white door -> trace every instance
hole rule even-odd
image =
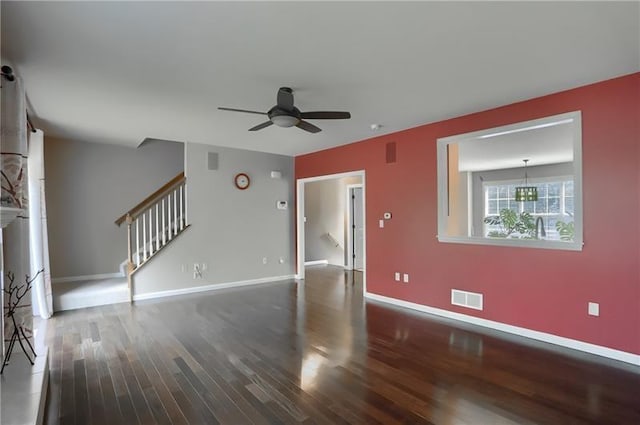
[[[363,270],[364,266],[364,260],[363,256],[364,250],[364,238],[363,191],[362,187],[355,187],[351,189],[351,212],[352,222],[351,235],[353,252],[351,253],[352,257],[353,270]]]

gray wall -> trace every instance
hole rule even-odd
[[[348,177],[339,179],[334,179],[305,183],[305,261],[327,260],[329,264],[345,266],[345,260],[347,215],[346,214],[346,188],[348,184],[361,184],[361,177]],[[339,243],[338,247],[326,236],[329,232]]]
[[[117,218],[183,170],[184,166],[184,147],[182,143],[166,142],[156,142],[144,145],[138,149],[112,145],[56,139],[47,137],[45,141],[45,185],[47,204],[51,273],[53,278],[101,274],[118,272],[119,264],[126,259],[126,226],[119,228],[113,223]]]
[[[186,143],[187,199],[189,228],[134,275],[134,291],[135,295],[214,284],[293,275],[295,267],[293,157],[190,143]],[[233,183],[234,176],[241,172],[248,174],[252,183],[247,190],[238,190]],[[207,152],[219,153],[219,169],[207,170]],[[194,278],[193,263],[207,264],[201,278]],[[277,210],[276,201],[288,201],[288,210]],[[274,170],[282,171],[282,179],[272,179],[269,173]],[[267,258],[267,264],[263,264],[263,258]]]
[[[473,192],[472,196],[473,232],[473,236],[482,236],[483,222],[484,201],[482,187],[483,182],[507,181],[512,180],[523,180],[524,176],[524,171],[523,167],[517,168],[481,171],[472,173],[472,182]],[[527,174],[529,179],[565,176],[573,176],[573,162],[562,163],[537,166],[527,167]]]

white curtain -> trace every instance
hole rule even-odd
[[[4,258],[2,274],[4,278],[3,285],[8,286],[12,277],[17,285],[23,284],[27,275],[31,276],[29,241],[27,163],[27,133],[25,92],[20,78],[16,77],[15,81],[11,82],[2,78],[1,101],[1,119],[0,134],[1,148],[1,189],[0,203],[2,207],[23,209],[17,218],[2,231]],[[19,305],[14,316],[18,325],[23,327],[28,336],[32,329],[32,315],[31,300],[25,297]],[[12,321],[5,321],[5,338],[9,337],[13,331]],[[5,295],[4,302],[4,308],[6,309],[10,300]]]
[[[29,134],[28,165],[29,172],[28,176],[29,186],[29,231],[31,272],[30,276],[36,276],[40,270],[44,270],[33,283],[32,296],[33,314],[46,319],[52,316],[51,280],[50,276],[48,242],[45,195],[44,154],[44,137],[42,131],[38,130]]]

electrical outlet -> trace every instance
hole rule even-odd
[[[395,272],[395,281],[398,281],[399,283],[400,279],[400,272]]]
[[[379,220],[379,226],[380,228],[384,228],[384,220],[380,219],[382,220]]]
[[[265,266],[268,262],[268,261],[267,257],[263,257],[262,262]]]
[[[406,273],[404,273],[403,278],[403,282],[405,283],[409,283],[409,275]]]
[[[182,263],[184,264],[181,264],[181,272],[184,273],[186,272],[186,264]]]
[[[588,305],[588,314],[592,316],[599,316],[599,303],[589,302]]]
[[[208,268],[208,267],[207,263],[202,263],[201,269],[202,271],[206,271]]]

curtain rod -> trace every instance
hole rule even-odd
[[[11,67],[5,65],[0,68],[0,71],[1,75],[9,81],[13,81],[15,80],[15,76]],[[26,114],[27,126],[32,133],[36,133],[36,129],[31,120],[27,110]]]

